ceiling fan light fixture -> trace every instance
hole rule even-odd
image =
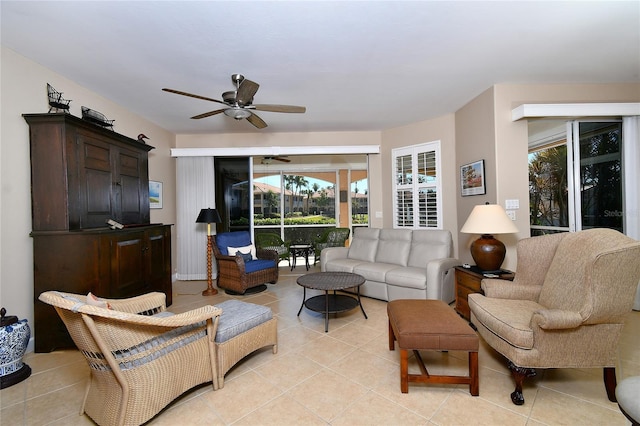
[[[251,115],[251,112],[247,110],[240,108],[229,108],[224,111],[224,114],[237,120],[245,119]]]

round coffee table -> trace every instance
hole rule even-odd
[[[318,312],[323,312],[325,316],[325,332],[328,332],[328,328],[329,314],[348,311],[359,306],[365,318],[368,318],[361,303],[359,288],[365,281],[364,277],[357,274],[345,272],[318,272],[301,276],[297,279],[297,283],[304,288],[302,304],[297,315],[299,316],[304,306],[313,311]],[[326,291],[324,295],[318,295],[306,299],[306,288]],[[356,292],[357,298],[343,294],[336,294],[336,290],[342,290],[348,288],[356,288]],[[332,295],[329,291],[333,291]]]

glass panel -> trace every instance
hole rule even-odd
[[[437,194],[435,189],[427,188],[419,189],[419,227],[438,227],[438,217]]]
[[[398,156],[396,159],[396,173],[397,185],[408,185],[412,184],[412,168],[411,155],[405,155],[403,156]]]
[[[413,227],[413,190],[397,190],[397,198],[396,225],[399,227]]]
[[[271,175],[261,174],[255,174],[253,183],[254,203],[254,225],[280,225],[281,198],[280,196],[281,188],[281,178],[280,174]]]
[[[435,183],[437,178],[436,163],[436,156],[435,151],[430,151],[428,152],[422,152],[418,153],[417,157],[418,161],[418,184],[431,183]]]
[[[352,182],[351,187],[351,192],[352,226],[368,226],[368,179],[365,178]],[[352,173],[352,179],[356,174],[357,173]]]
[[[530,222],[532,227],[569,227],[567,169],[567,148],[566,144],[556,146],[543,148],[529,154],[529,190]]]
[[[595,123],[579,123],[580,145],[580,184],[582,219],[582,229],[601,227],[612,228],[622,232],[623,228],[621,150],[621,123],[615,122],[607,122]]]

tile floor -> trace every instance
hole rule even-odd
[[[282,266],[279,284],[269,286],[267,291],[240,299],[271,307],[278,320],[279,335],[278,353],[274,355],[270,349],[258,351],[241,362],[227,374],[224,388],[214,392],[210,385],[203,385],[186,393],[148,423],[154,425],[509,425],[624,425],[631,424],[620,414],[617,405],[606,398],[601,369],[572,369],[539,371],[538,376],[526,382],[524,406],[514,406],[508,396],[514,385],[503,358],[485,344],[480,345],[480,397],[471,397],[466,385],[410,385],[408,395],[400,392],[398,351],[388,351],[386,302],[366,298],[362,301],[369,318],[365,320],[359,309],[330,318],[329,333],[324,333],[324,321],[321,315],[303,309],[300,317],[296,315],[301,304],[302,290],[296,283],[296,278],[305,271],[299,266],[292,272]],[[94,423],[87,417],[78,415],[88,374],[84,359],[73,349],[43,354],[28,353],[24,359],[34,371],[29,379],[1,391],[0,425],[89,425]],[[620,344],[620,364],[617,369],[618,379],[640,373],[640,312],[632,312]],[[231,297],[223,293],[207,298],[200,295],[206,282],[175,282],[173,312],[182,312],[207,304],[216,304]],[[425,362],[432,373],[466,374],[466,352],[425,353]],[[417,364],[412,363],[409,368],[417,370]]]

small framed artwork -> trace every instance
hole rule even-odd
[[[149,181],[149,200],[151,209],[163,209],[163,186],[162,182],[154,181]]]
[[[461,196],[481,195],[486,193],[485,182],[485,177],[484,160],[480,160],[461,166],[460,170],[461,184]]]

